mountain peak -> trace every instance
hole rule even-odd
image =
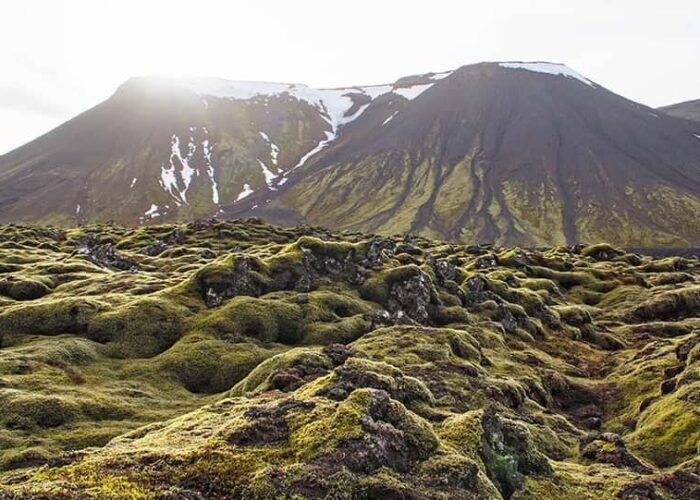
[[[594,83],[569,67],[565,64],[540,61],[530,62],[510,61],[496,63],[501,67],[508,69],[531,71],[532,72],[541,73],[575,79],[592,87],[596,87]]]
[[[0,159],[0,220],[75,223],[112,220],[129,223],[186,220],[203,217],[241,218],[252,215],[283,224],[307,223],[335,228],[388,234],[413,233],[457,241],[525,245],[558,244],[605,240],[629,246],[680,246],[697,244],[700,231],[695,215],[700,208],[700,130],[693,123],[654,112],[604,89],[564,64],[538,61],[495,61],[463,66],[454,71],[431,72],[403,77],[390,84],[316,88],[303,84],[227,80],[222,78],[138,77],[126,82],[115,97],[48,134]]]

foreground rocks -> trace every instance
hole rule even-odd
[[[459,246],[415,238],[396,239],[351,233],[337,234],[310,227],[281,229],[255,221],[224,222],[213,220],[181,226],[156,226],[131,230],[111,225],[59,231],[17,226],[0,226],[0,498],[514,498],[695,498],[700,491],[700,411],[700,321],[697,300],[700,277],[698,260],[676,257],[651,258],[602,245],[533,250]]]

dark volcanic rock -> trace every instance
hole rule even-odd
[[[650,474],[653,470],[644,464],[627,449],[622,438],[618,435],[613,433],[593,433],[584,437],[581,441],[581,456],[586,459],[597,462],[611,464],[617,467],[621,467],[628,468],[636,472],[643,474]]]

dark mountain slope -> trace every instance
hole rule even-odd
[[[658,108],[661,111],[670,115],[694,121],[700,121],[700,99],[683,102]]]
[[[129,80],[108,100],[38,139],[0,158],[0,219],[7,221],[41,220],[66,224],[87,221],[121,221],[133,224],[159,218],[185,219],[215,215],[225,203],[233,204],[242,192],[265,190],[283,169],[293,165],[324,138],[330,126],[319,110],[306,101],[279,94],[244,100],[202,95],[179,83],[150,78]],[[347,97],[347,107],[351,110],[355,97]]]
[[[229,81],[214,79],[174,80],[143,78],[129,80],[109,100],[23,147],[0,158],[0,221],[38,221],[65,224],[110,220],[130,224],[212,217],[230,218],[255,215],[283,224],[306,222],[341,229],[366,230],[388,234],[410,232],[443,239],[533,245],[606,240],[630,247],[700,245],[700,224],[694,214],[700,210],[700,126],[624,99],[561,65],[549,63],[482,63],[447,72],[405,77],[390,85],[336,89],[312,89],[303,85]]]
[[[376,116],[382,103],[379,99],[347,130],[346,137],[303,171],[282,199],[309,221],[335,227],[381,231],[412,231],[451,239],[536,244],[608,239],[629,243],[669,244],[698,241],[700,228],[688,214],[697,208],[700,189],[700,141],[687,124],[620,97],[596,85],[573,78],[484,64],[461,68],[406,104],[383,126]]]

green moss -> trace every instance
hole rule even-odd
[[[625,254],[623,251],[607,243],[598,243],[598,244],[586,246],[581,251],[581,255],[595,259],[608,260]]]
[[[37,426],[46,428],[59,426],[71,420],[75,419],[79,410],[76,406],[56,396],[46,396],[23,393],[19,392],[5,392],[0,395],[2,406],[0,413],[0,418],[5,426],[12,428],[31,429]]]
[[[55,335],[63,333],[78,333],[85,332],[91,319],[102,311],[108,309],[108,305],[98,300],[87,298],[77,297],[75,298],[64,298],[49,300],[8,308],[0,313],[0,331],[7,333]]]
[[[230,392],[230,396],[241,396],[247,393],[254,393],[263,392],[272,388],[271,382],[273,376],[285,369],[296,366],[304,366],[311,367],[319,371],[330,370],[333,366],[331,360],[326,356],[314,350],[306,348],[294,348],[283,353],[273,356],[258,364],[246,377],[236,384]]]
[[[399,282],[403,282],[418,276],[424,275],[423,271],[416,265],[405,265],[384,270],[371,277],[361,286],[360,290],[361,296],[367,300],[383,304],[389,300],[391,290],[393,285]]]
[[[298,305],[281,299],[254,298],[242,296],[233,298],[223,306],[212,311],[197,321],[195,328],[210,332],[219,338],[234,342],[238,342],[246,338],[253,338],[267,343],[276,342],[291,344],[299,343],[302,339],[304,334],[302,308]]]
[[[442,441],[447,445],[461,454],[474,459],[479,464],[483,471],[485,471],[484,465],[479,457],[479,452],[483,430],[481,423],[483,415],[483,410],[474,410],[451,417],[443,422],[439,427],[438,434]]]
[[[327,407],[316,411],[312,422],[298,428],[299,420],[290,422],[290,443],[299,459],[308,460],[329,451],[340,442],[360,438],[366,432],[363,423],[367,415],[372,413],[376,394],[375,390],[362,388],[353,391],[348,398],[335,407]],[[403,432],[403,437],[409,447],[415,451],[417,458],[424,459],[437,447],[437,439],[429,424],[408,410],[399,402],[389,400],[385,416],[393,426]]]
[[[295,242],[287,247],[286,252],[294,254],[299,252],[307,251],[319,256],[331,258],[341,261],[349,258],[359,260],[366,252],[366,243],[355,243],[331,241],[325,241],[315,237],[309,236],[303,236]]]
[[[266,349],[249,343],[232,343],[196,335],[190,335],[180,340],[173,347],[154,359],[153,365],[148,368],[158,374],[167,374],[175,379],[191,392],[219,393],[227,390],[245,377],[265,360],[279,351],[279,348]]]
[[[570,325],[575,326],[579,326],[592,323],[592,319],[589,310],[583,307],[570,305],[571,306],[556,306],[553,308],[558,314],[561,319]]]
[[[675,290],[665,291],[653,296],[635,307],[629,313],[630,318],[634,321],[655,320],[678,319],[690,316],[695,316],[700,310],[700,286],[691,286]]]
[[[590,273],[582,271],[561,271],[539,266],[532,266],[530,267],[535,277],[552,281],[565,288],[569,288],[580,285],[590,286],[597,280]]]
[[[188,312],[185,308],[168,300],[164,295],[156,297],[145,297],[100,314],[91,319],[88,326],[88,337],[95,341],[108,344],[111,355],[118,357],[150,357],[162,352],[174,344],[184,331],[184,320]]]
[[[512,500],[534,500],[538,499],[567,500],[574,498],[589,500],[595,500],[611,498],[616,498],[618,492],[623,485],[637,479],[636,475],[608,466],[602,466],[598,465],[587,467],[572,463],[554,463],[555,476],[553,480],[547,477],[529,476],[525,479],[523,487],[512,496]]]
[[[306,328],[303,343],[309,345],[326,345],[336,343],[349,343],[361,337],[366,333],[371,331],[372,323],[362,315],[357,315],[350,317],[344,318],[331,322],[320,322],[309,324]]]
[[[0,295],[4,295],[18,301],[33,300],[40,298],[50,293],[51,289],[47,285],[40,281],[32,279],[23,279],[21,280],[4,280],[0,281]]]
[[[0,318],[0,469],[24,469],[0,474],[0,491],[17,496],[167,497],[182,496],[261,498],[318,496],[332,498],[415,495],[420,497],[613,498],[625,485],[645,479],[627,468],[581,461],[578,441],[595,426],[620,434],[630,450],[662,469],[697,459],[700,430],[695,405],[700,377],[700,350],[692,333],[700,327],[694,294],[699,282],[695,260],[627,256],[606,244],[531,250],[457,245],[410,236],[378,260],[368,253],[378,240],[358,233],[335,233],[311,227],[276,228],[257,221],[217,221],[129,229],[111,225],[76,228],[57,239],[30,228],[0,226],[0,238],[12,243],[0,249],[0,273],[13,275],[1,279]],[[112,243],[139,261],[139,272],[108,272],[74,254],[87,238]],[[376,328],[378,322],[411,319],[379,315],[381,309],[393,310],[398,298],[424,292],[430,286],[429,327],[411,325]],[[69,456],[70,465],[37,467],[65,451],[101,447]],[[40,292],[10,294],[7,286],[28,282]],[[156,256],[145,255],[147,246],[166,240],[170,248]],[[497,255],[500,262],[483,267],[483,254]],[[442,199],[441,215],[453,209]],[[494,213],[503,208],[495,201],[488,209]]]
[[[697,456],[700,443],[700,413],[694,399],[700,394],[700,386],[686,386],[677,393],[662,398],[655,402],[640,415],[635,431],[631,434],[628,443],[633,450],[660,467],[670,467]]]

